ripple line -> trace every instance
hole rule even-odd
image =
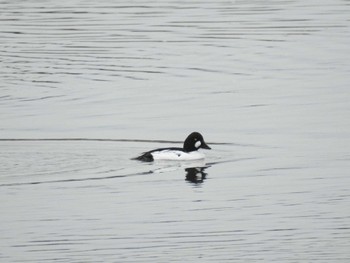
[[[37,141],[89,141],[110,142],[139,142],[158,143],[183,143],[183,141],[169,140],[158,140],[136,139],[111,139],[91,138],[8,138],[4,139],[0,139],[0,142],[6,142]],[[246,144],[241,144],[225,142],[208,142],[208,144],[217,145],[226,145],[247,146],[254,146],[256,145]]]

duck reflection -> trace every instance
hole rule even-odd
[[[206,178],[207,173],[204,172],[207,167],[191,167],[185,169],[186,173],[186,181],[188,181],[192,183],[197,184],[203,183]]]

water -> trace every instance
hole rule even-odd
[[[350,161],[350,91],[350,38],[349,1],[287,1],[134,1],[130,2],[112,1],[1,1],[0,8],[0,140],[0,258],[1,262],[319,262],[350,262],[350,228]],[[213,150],[206,152],[206,162],[182,163],[172,162],[142,163],[129,160],[141,152],[158,147],[179,146],[191,131],[200,131]]]

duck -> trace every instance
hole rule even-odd
[[[143,153],[137,157],[131,159],[146,162],[152,162],[156,160],[170,160],[187,161],[204,159],[205,155],[197,150],[201,149],[205,149],[209,150],[211,149],[206,143],[202,135],[198,132],[193,132],[188,135],[184,142],[183,147],[176,147],[160,148],[149,151]]]

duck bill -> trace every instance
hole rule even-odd
[[[200,148],[206,149],[210,150],[211,148],[204,142],[202,143]]]

